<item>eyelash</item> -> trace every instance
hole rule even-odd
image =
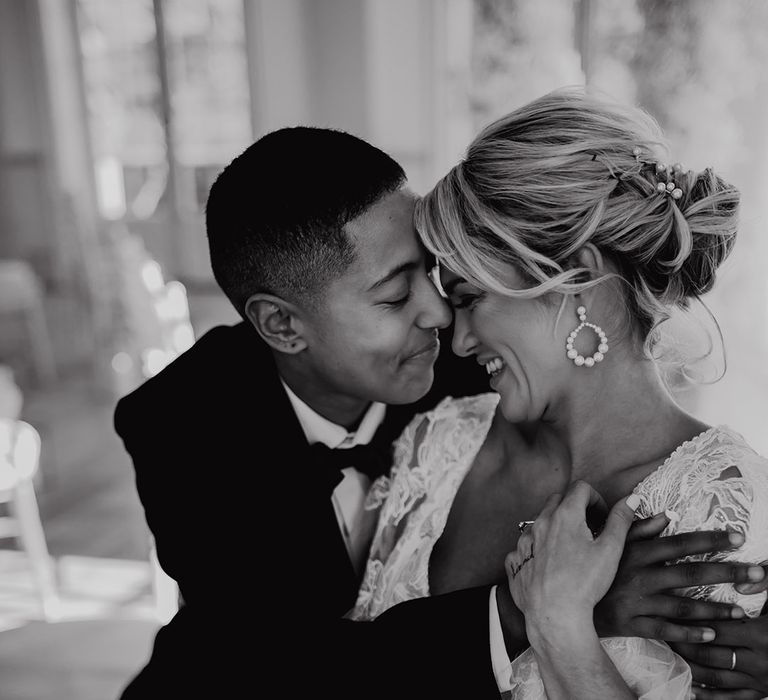
[[[462,309],[466,308],[470,309],[481,299],[483,295],[479,294],[465,294],[460,297],[459,301],[453,304],[454,309]]]
[[[407,294],[399,299],[387,302],[384,303],[391,308],[399,308],[403,306],[410,300],[411,296],[410,289]]]

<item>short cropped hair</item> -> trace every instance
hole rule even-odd
[[[297,303],[315,305],[319,302],[328,283],[342,274],[355,258],[355,250],[344,230],[345,224],[363,213],[383,196],[400,188],[407,180],[402,167],[387,154],[360,138],[337,129],[299,126],[279,129],[263,136],[225,167],[211,187],[206,207],[206,226],[212,270],[217,283],[243,318],[248,297],[259,292],[270,293]]]
[[[690,300],[708,292],[714,284],[716,270],[733,249],[738,225],[739,191],[709,168],[697,173],[676,168],[673,176],[680,193],[659,192],[660,171],[669,147],[657,122],[640,108],[622,104],[579,88],[564,88],[545,95],[489,124],[471,143],[464,158],[416,205],[416,226],[427,247],[445,267],[482,288],[511,296],[536,297],[551,292],[574,294],[602,280],[585,279],[583,270],[574,266],[572,256],[584,244],[591,243],[616,264],[631,322],[649,355],[657,326],[668,318],[671,307],[687,307]],[[500,263],[512,264],[528,282],[526,289],[508,289]]]

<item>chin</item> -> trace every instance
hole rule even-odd
[[[500,396],[500,410],[503,416],[506,421],[513,424],[527,422],[531,421],[531,412],[528,406],[523,406],[516,403],[509,403],[504,401],[504,397]]]
[[[396,405],[414,403],[424,397],[429,391],[432,385],[434,377],[432,370],[416,378],[406,381],[397,393],[390,391],[390,397],[385,403]]]

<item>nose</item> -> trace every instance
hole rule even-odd
[[[449,306],[429,279],[425,279],[422,288],[423,290],[422,295],[423,303],[417,318],[417,325],[422,328],[427,329],[432,329],[436,328],[441,329],[448,327],[452,320],[452,313]]]
[[[460,357],[466,357],[475,353],[477,342],[472,333],[466,318],[467,314],[460,311],[454,314],[454,325],[452,341],[452,349],[455,354]]]

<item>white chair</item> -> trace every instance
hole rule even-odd
[[[9,515],[0,517],[0,538],[15,538],[28,556],[39,594],[43,618],[50,621],[57,619],[60,604],[53,562],[49,554],[35,494],[34,479],[39,467],[41,441],[38,432],[32,425],[20,420],[0,418],[0,502],[8,505]]]

